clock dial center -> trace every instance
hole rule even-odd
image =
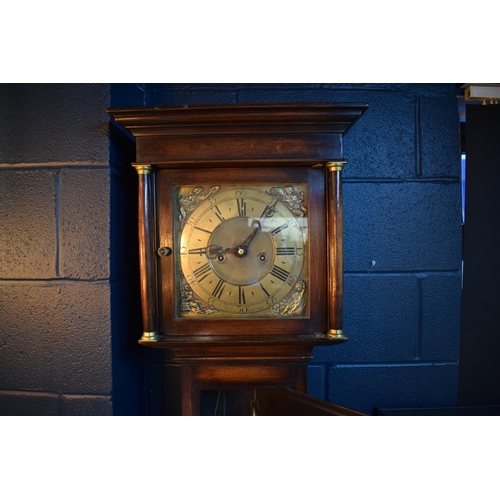
[[[218,277],[228,283],[235,285],[248,285],[260,281],[272,269],[272,260],[266,256],[274,254],[274,246],[273,239],[269,233],[261,228],[260,222],[255,219],[244,217],[236,217],[220,223],[210,236],[209,247],[222,249],[217,257],[211,261],[211,266]]]

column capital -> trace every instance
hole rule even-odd
[[[341,161],[331,161],[326,163],[326,168],[331,171],[342,171],[343,168],[347,162],[347,160],[343,160]]]
[[[132,164],[132,165],[136,170],[138,174],[146,174],[144,175],[150,174],[154,171],[154,167],[152,165],[148,164]]]

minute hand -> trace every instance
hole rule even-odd
[[[255,221],[251,224],[255,226],[252,232],[246,240],[240,245],[236,248],[236,253],[241,256],[245,255],[247,249],[253,240],[257,232],[261,227],[260,222],[257,220],[253,220]]]

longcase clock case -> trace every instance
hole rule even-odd
[[[180,365],[182,415],[200,414],[200,391],[206,389],[264,389],[289,388],[303,393],[307,392],[307,366],[315,346],[337,344],[346,340],[342,327],[343,287],[343,255],[342,170],[346,162],[342,153],[343,134],[366,110],[365,104],[278,104],[125,108],[108,110],[114,120],[136,137],[136,161],[133,165],[139,176],[139,247],[142,307],[144,332],[139,342],[146,347],[169,349],[172,361]]]

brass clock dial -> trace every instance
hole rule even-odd
[[[179,186],[175,188],[178,216],[176,223],[176,282],[178,290],[177,317],[198,317],[201,313],[207,318],[287,318],[308,317],[307,297],[308,265],[308,250],[306,185],[285,185],[254,184],[240,185]]]

